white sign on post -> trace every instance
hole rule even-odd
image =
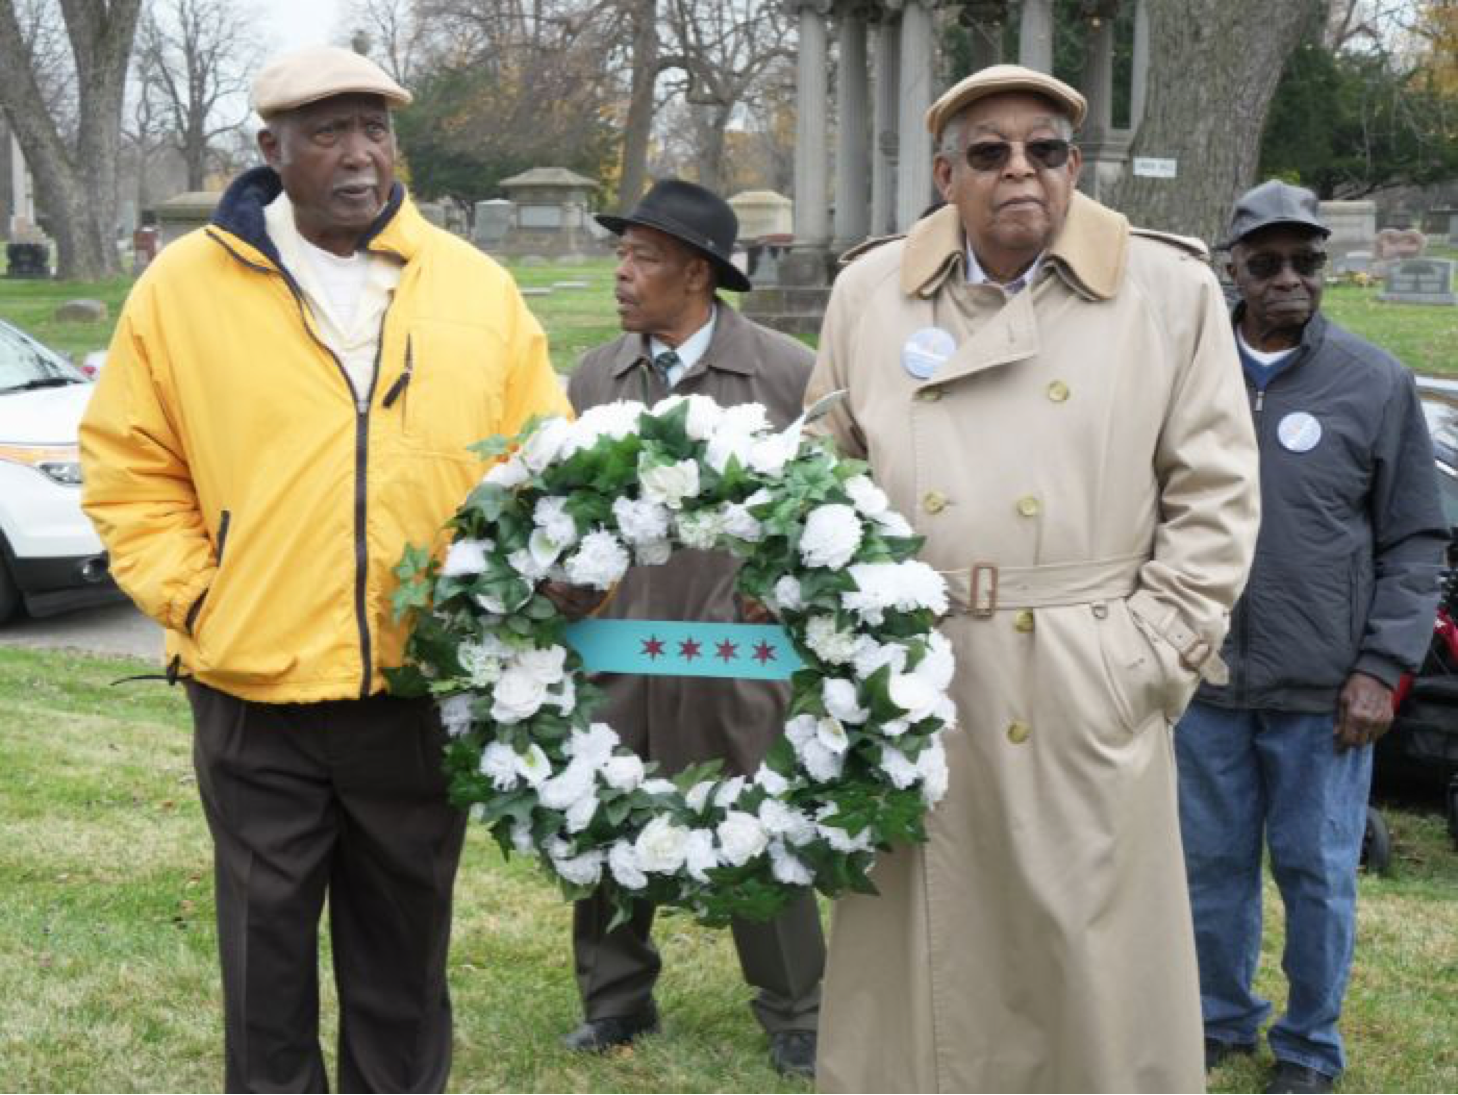
[[[1158,178],[1175,178],[1177,174],[1177,160],[1172,158],[1134,157],[1132,171],[1135,176]]]

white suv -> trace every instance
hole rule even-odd
[[[121,597],[108,574],[106,556],[97,535],[80,509],[81,477],[77,440],[78,425],[93,387],[87,376],[65,359],[7,323],[0,321],[0,624],[24,607],[32,615],[42,616]]]

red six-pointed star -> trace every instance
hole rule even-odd
[[[655,660],[660,656],[664,656],[664,642],[655,636],[651,636],[647,639],[642,641],[642,654],[648,656],[651,660]]]
[[[690,662],[700,655],[702,644],[691,638],[680,641],[679,646],[679,653],[685,660]]]
[[[755,645],[752,657],[763,665],[769,661],[775,659],[776,653],[774,647],[768,642],[763,640]]]
[[[737,658],[737,644],[726,639],[716,644],[716,655],[726,663]]]

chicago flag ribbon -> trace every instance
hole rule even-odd
[[[803,664],[782,626],[677,621],[605,620],[587,619],[566,626],[564,638],[581,656],[587,671],[629,674],[774,680],[786,680]]]

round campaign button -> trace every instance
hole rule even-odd
[[[907,372],[914,377],[923,380],[931,378],[940,366],[950,359],[956,348],[956,341],[949,332],[937,327],[927,327],[916,331],[907,340],[902,349],[902,363]]]
[[[1306,412],[1292,412],[1283,417],[1278,426],[1278,439],[1283,447],[1292,453],[1305,453],[1315,448],[1321,439],[1323,431],[1320,422],[1312,415]]]

